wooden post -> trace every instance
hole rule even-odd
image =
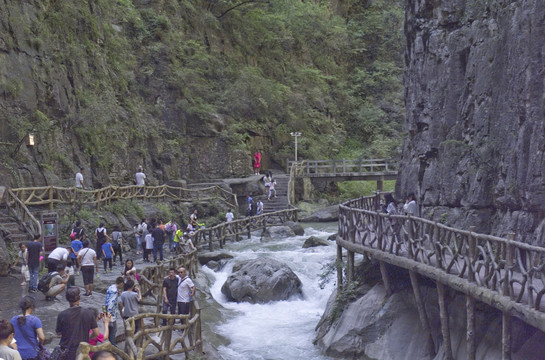
[[[428,338],[427,344],[427,348],[428,354],[435,355],[435,348],[433,338],[431,334],[431,329],[428,320],[423,300],[420,292],[418,280],[418,276],[415,272],[410,270],[409,272],[412,286],[415,297],[417,308],[422,326],[425,334]]]
[[[381,275],[386,292],[388,296],[392,294],[392,291],[386,266],[384,262],[380,261],[379,264]]]
[[[445,349],[445,353],[444,360],[451,360],[453,359],[451,343],[449,323],[449,317],[446,304],[445,297],[445,287],[441,282],[436,282],[436,284],[438,295],[439,306],[440,312],[441,330],[443,338],[443,342]]]
[[[382,192],[383,190],[383,178],[379,178],[381,179],[377,180],[377,191],[378,191]]]
[[[467,322],[466,333],[467,355],[467,360],[475,360],[476,353],[475,338],[475,300],[471,295],[466,295],[466,312]],[[470,263],[468,275],[468,280],[471,282],[475,282],[475,274],[473,271],[473,266],[476,255],[476,240],[472,233],[468,238],[469,250],[469,263]],[[470,226],[470,232],[473,233],[475,232],[476,228],[475,226]]]
[[[247,226],[247,234],[249,240],[251,237],[251,223],[252,222],[248,221]]]
[[[348,251],[347,254],[347,282],[349,283],[353,281],[354,279],[354,252],[350,251]]]
[[[49,210],[53,210],[54,209],[53,198],[53,188],[51,185],[49,188]]]
[[[510,241],[514,241],[515,235],[514,233],[509,233],[507,236],[506,254],[506,258],[505,273],[503,287],[503,295],[512,298],[510,288],[510,270],[514,264],[514,248]],[[511,316],[507,313],[503,311],[502,318],[502,360],[511,360],[511,345],[512,340],[511,331]]]
[[[343,265],[342,252],[343,248],[339,245],[337,245],[337,290],[338,292],[342,291],[343,283],[343,270],[342,263]]]

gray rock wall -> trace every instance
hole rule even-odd
[[[396,191],[399,198],[414,190],[423,208],[422,214],[437,219],[443,217],[449,224],[466,228],[470,225],[476,225],[479,231],[503,235],[511,231],[517,232],[517,239],[532,243],[545,243],[542,218],[545,208],[545,129],[544,120],[543,73],[545,66],[545,2],[538,0],[517,1],[497,0],[408,0],[405,30],[407,38],[405,82],[407,115],[406,120],[407,133]]]

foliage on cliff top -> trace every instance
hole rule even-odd
[[[403,111],[401,81],[403,45],[402,34],[403,11],[401,0],[346,1],[312,1],[274,0],[265,1],[209,0],[186,1],[170,0],[147,2],[133,0],[59,1],[32,2],[32,7],[25,8],[17,1],[0,5],[0,17],[12,30],[0,29],[0,44],[9,52],[32,54],[31,71],[0,71],[0,93],[9,104],[2,112],[10,121],[9,128],[17,129],[21,120],[28,122],[31,130],[44,122],[34,115],[39,113],[49,120],[48,140],[39,151],[41,164],[54,163],[59,157],[73,162],[88,161],[93,168],[110,172],[120,166],[134,166],[130,159],[141,158],[154,165],[153,155],[168,152],[176,159],[184,158],[184,142],[176,139],[188,137],[188,129],[203,127],[211,114],[220,114],[225,120],[219,135],[235,148],[249,149],[255,135],[269,138],[275,159],[282,160],[293,153],[290,131],[302,131],[304,135],[300,140],[300,155],[305,158],[336,156],[340,151],[369,156],[391,156],[398,148]],[[33,91],[35,83],[35,104],[18,98]],[[18,141],[21,135],[10,132],[0,140]],[[66,163],[55,167],[66,171]]]

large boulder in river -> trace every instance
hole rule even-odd
[[[288,222],[284,222],[284,225],[290,227],[295,234],[296,235],[300,236],[304,235],[305,232],[304,229],[300,223],[291,221],[286,221]]]
[[[330,222],[338,220],[339,209],[339,205],[334,205],[318,210],[303,218],[299,220],[302,222]]]
[[[327,240],[321,239],[317,237],[313,236],[312,236],[305,240],[305,241],[302,247],[305,248],[321,246],[329,246],[329,242]]]
[[[283,238],[287,237],[291,237],[295,236],[295,232],[288,226],[272,226],[270,227],[269,227],[262,233],[262,237],[268,239],[268,238],[275,239]]]
[[[295,273],[285,264],[270,258],[263,258],[259,259],[248,260],[238,264],[233,267],[233,272],[228,278],[222,287],[221,291],[226,296],[229,301],[239,302],[260,303],[267,303],[273,301],[286,300],[293,295],[298,295],[302,293],[302,283]]]

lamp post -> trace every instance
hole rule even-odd
[[[290,135],[294,137],[295,141],[295,162],[297,162],[297,138],[303,134],[300,132],[291,132]]]

